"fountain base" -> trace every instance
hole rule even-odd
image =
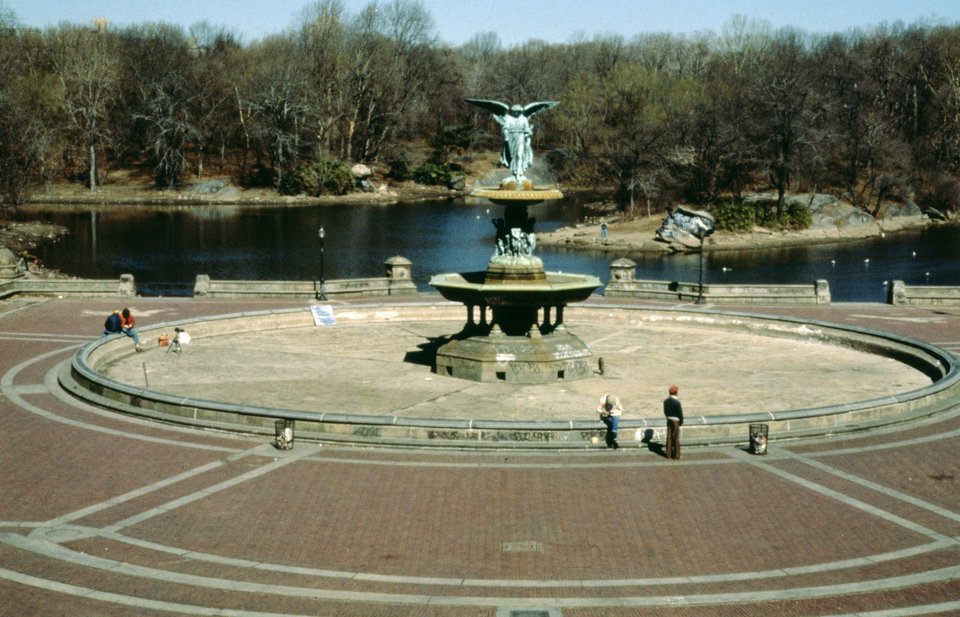
[[[584,342],[564,329],[560,328],[546,335],[520,336],[508,336],[495,331],[486,336],[475,336],[446,343],[438,350],[436,358],[436,372],[441,375],[481,382],[502,382],[518,384],[538,384],[579,379],[592,376],[591,352]]]

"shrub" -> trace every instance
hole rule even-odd
[[[718,204],[714,209],[714,213],[716,228],[723,231],[740,232],[750,231],[757,224],[757,209],[753,204],[733,203]]]
[[[942,175],[928,183],[928,188],[918,196],[917,203],[926,212],[932,208],[942,213],[960,210],[960,180],[950,175]]]
[[[806,204],[798,200],[790,200],[782,216],[778,219],[774,202],[726,203],[715,207],[714,213],[717,229],[735,232],[747,232],[757,225],[777,230],[793,230],[808,229],[812,224],[812,216]]]
[[[388,177],[399,182],[410,180],[412,177],[409,162],[405,159],[390,160],[388,164],[389,166]]]
[[[789,202],[783,216],[783,220],[780,222],[783,228],[798,230],[807,229],[812,226],[812,216],[807,205],[798,200],[794,200]]]
[[[425,163],[414,170],[412,175],[414,180],[421,184],[433,186],[452,186],[456,176],[462,176],[463,170],[462,166],[452,163],[445,164]]]
[[[354,185],[354,178],[347,164],[335,159],[326,158],[309,165],[297,167],[285,176],[278,189],[281,194],[290,195],[305,194],[309,196],[332,195],[345,195]]]

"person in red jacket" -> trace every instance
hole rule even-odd
[[[682,405],[678,397],[678,386],[672,384],[669,389],[669,397],[663,401],[663,409],[667,425],[666,452],[666,458],[671,459],[681,459],[680,434],[680,428],[683,423],[683,412]]]
[[[136,323],[135,319],[128,308],[123,308],[121,314],[121,320],[122,332],[133,339],[135,344],[135,350],[138,352],[142,351],[140,344],[138,333],[135,327]]]

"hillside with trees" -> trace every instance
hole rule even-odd
[[[831,193],[873,214],[885,200],[913,200],[922,207],[953,211],[960,205],[960,25],[896,24],[859,31],[816,35],[734,17],[721,32],[694,35],[640,34],[628,39],[610,35],[553,45],[535,40],[506,48],[495,33],[479,33],[459,48],[441,44],[431,16],[417,0],[373,1],[357,14],[349,14],[338,0],[321,0],[309,6],[290,30],[246,45],[231,31],[203,22],[186,29],[158,22],[117,29],[105,23],[38,29],[20,27],[13,13],[0,5],[0,192],[8,205],[29,201],[32,193],[67,181],[94,191],[120,169],[149,175],[157,192],[212,177],[226,177],[241,187],[264,187],[288,193],[344,190],[343,170],[362,162],[393,178],[445,183],[467,160],[499,150],[499,132],[486,113],[463,102],[465,96],[520,103],[557,99],[562,105],[536,118],[535,149],[559,182],[607,191],[624,211],[657,212],[676,202],[707,205],[740,201],[747,192],[771,191],[779,197],[772,208],[781,216],[788,192]]]

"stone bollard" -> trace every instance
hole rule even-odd
[[[636,263],[629,259],[625,258],[619,258],[610,263],[610,282],[627,283],[635,280]]]
[[[888,296],[888,303],[894,305],[902,305],[907,304],[906,295],[906,286],[903,280],[894,280],[889,287]]]
[[[815,283],[816,297],[816,304],[831,304],[831,294],[828,281],[824,279],[817,279]]]
[[[210,276],[205,274],[201,274],[196,277],[193,293],[194,296],[206,296],[209,294],[211,287],[211,283]]]
[[[0,280],[13,278],[22,275],[18,267],[18,260],[15,254],[10,250],[6,248],[0,248]]]
[[[412,280],[412,262],[401,256],[394,256],[385,261],[386,274],[390,295],[409,295],[416,294],[416,287]]]
[[[611,262],[609,268],[610,274],[610,278],[605,290],[607,292],[614,292],[610,295],[616,294],[620,291],[620,295],[627,294],[635,288],[635,283],[636,263],[629,259],[621,257]]]
[[[136,297],[136,288],[134,275],[130,274],[121,274],[118,287],[118,296],[125,298]]]

